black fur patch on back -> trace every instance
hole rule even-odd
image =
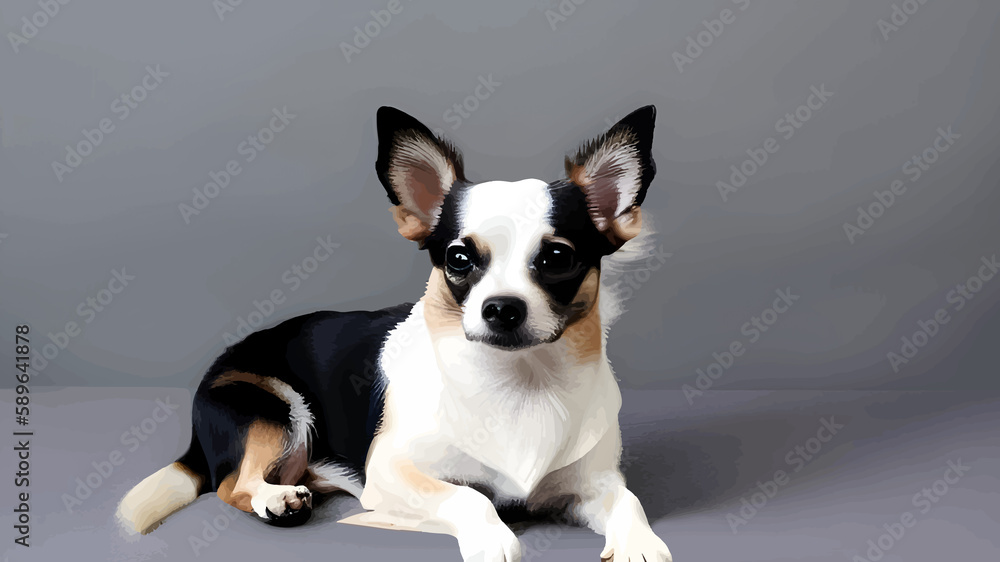
[[[202,471],[206,468],[214,490],[226,475],[237,467],[242,455],[242,442],[246,429],[254,420],[264,419],[288,428],[290,410],[288,404],[269,392],[251,384],[240,382],[213,387],[214,380],[228,371],[238,371],[281,380],[303,397],[314,419],[315,437],[312,442],[311,459],[335,461],[361,472],[383,408],[378,357],[388,332],[407,317],[413,305],[405,304],[372,312],[318,312],[294,318],[255,333],[229,348],[218,358],[204,378],[194,398],[192,450],[185,456]],[[204,458],[199,458],[195,447],[200,447]]]

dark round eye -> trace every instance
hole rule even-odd
[[[472,258],[468,249],[465,246],[459,245],[448,247],[446,254],[446,263],[448,268],[454,272],[459,273],[465,273],[472,269]]]
[[[538,268],[544,273],[548,275],[558,276],[574,273],[577,263],[573,249],[568,245],[560,243],[552,243],[544,246],[540,252],[536,262]]]

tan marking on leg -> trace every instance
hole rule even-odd
[[[212,388],[238,383],[250,384],[276,397],[290,407],[290,421],[287,429],[290,438],[286,440],[286,449],[284,455],[290,461],[299,460],[302,464],[300,472],[304,472],[308,461],[308,448],[310,433],[314,419],[305,398],[297,392],[287,383],[277,378],[258,375],[253,373],[237,371],[226,371],[218,376],[211,384]],[[301,447],[302,458],[297,457]]]
[[[400,461],[395,468],[407,484],[423,495],[434,494],[439,494],[447,492],[449,488],[447,484],[439,480],[432,478],[421,471],[414,465],[412,461],[407,460],[405,461]]]
[[[245,437],[244,453],[238,470],[225,478],[220,485],[217,494],[223,501],[243,511],[252,512],[251,500],[262,484],[266,483],[266,479],[273,470],[276,462],[280,460],[285,446],[285,433],[283,428],[274,423],[259,421],[252,422]],[[296,482],[304,474],[304,470],[295,477]]]
[[[217,496],[226,503],[242,511],[249,513],[253,512],[250,502],[251,497],[250,493],[242,492],[238,494],[234,492],[237,480],[239,476],[239,471],[232,472],[221,482],[217,492]]]
[[[603,327],[601,322],[599,306],[599,282],[600,276],[596,268],[592,268],[585,277],[571,306],[580,308],[582,312],[570,320],[562,336],[569,344],[570,350],[581,363],[597,360],[601,356]]]

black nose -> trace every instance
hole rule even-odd
[[[513,297],[494,297],[496,298],[487,299],[484,303],[482,311],[483,318],[492,329],[500,331],[512,331],[522,324],[526,315],[526,304],[523,300]]]

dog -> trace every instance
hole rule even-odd
[[[428,253],[433,268],[420,301],[371,312],[314,312],[257,332],[226,349],[205,374],[193,398],[191,447],[176,461],[138,483],[120,502],[116,517],[127,532],[146,534],[200,495],[214,491],[224,502],[278,526],[300,525],[310,516],[314,495],[342,490],[358,498],[366,511],[341,522],[454,535],[464,560],[516,562],[522,556],[519,541],[496,510],[516,503],[533,513],[557,508],[607,538],[601,559],[654,562],[673,560],[665,543],[652,531],[637,497],[627,488],[621,471],[620,392],[605,351],[610,312],[602,282],[602,267],[643,230],[641,206],[656,171],[651,152],[656,108],[647,106],[634,111],[565,160],[566,178],[551,183],[539,180],[469,182],[459,150],[410,115],[389,106],[377,110],[377,176],[386,190],[399,233]]]

